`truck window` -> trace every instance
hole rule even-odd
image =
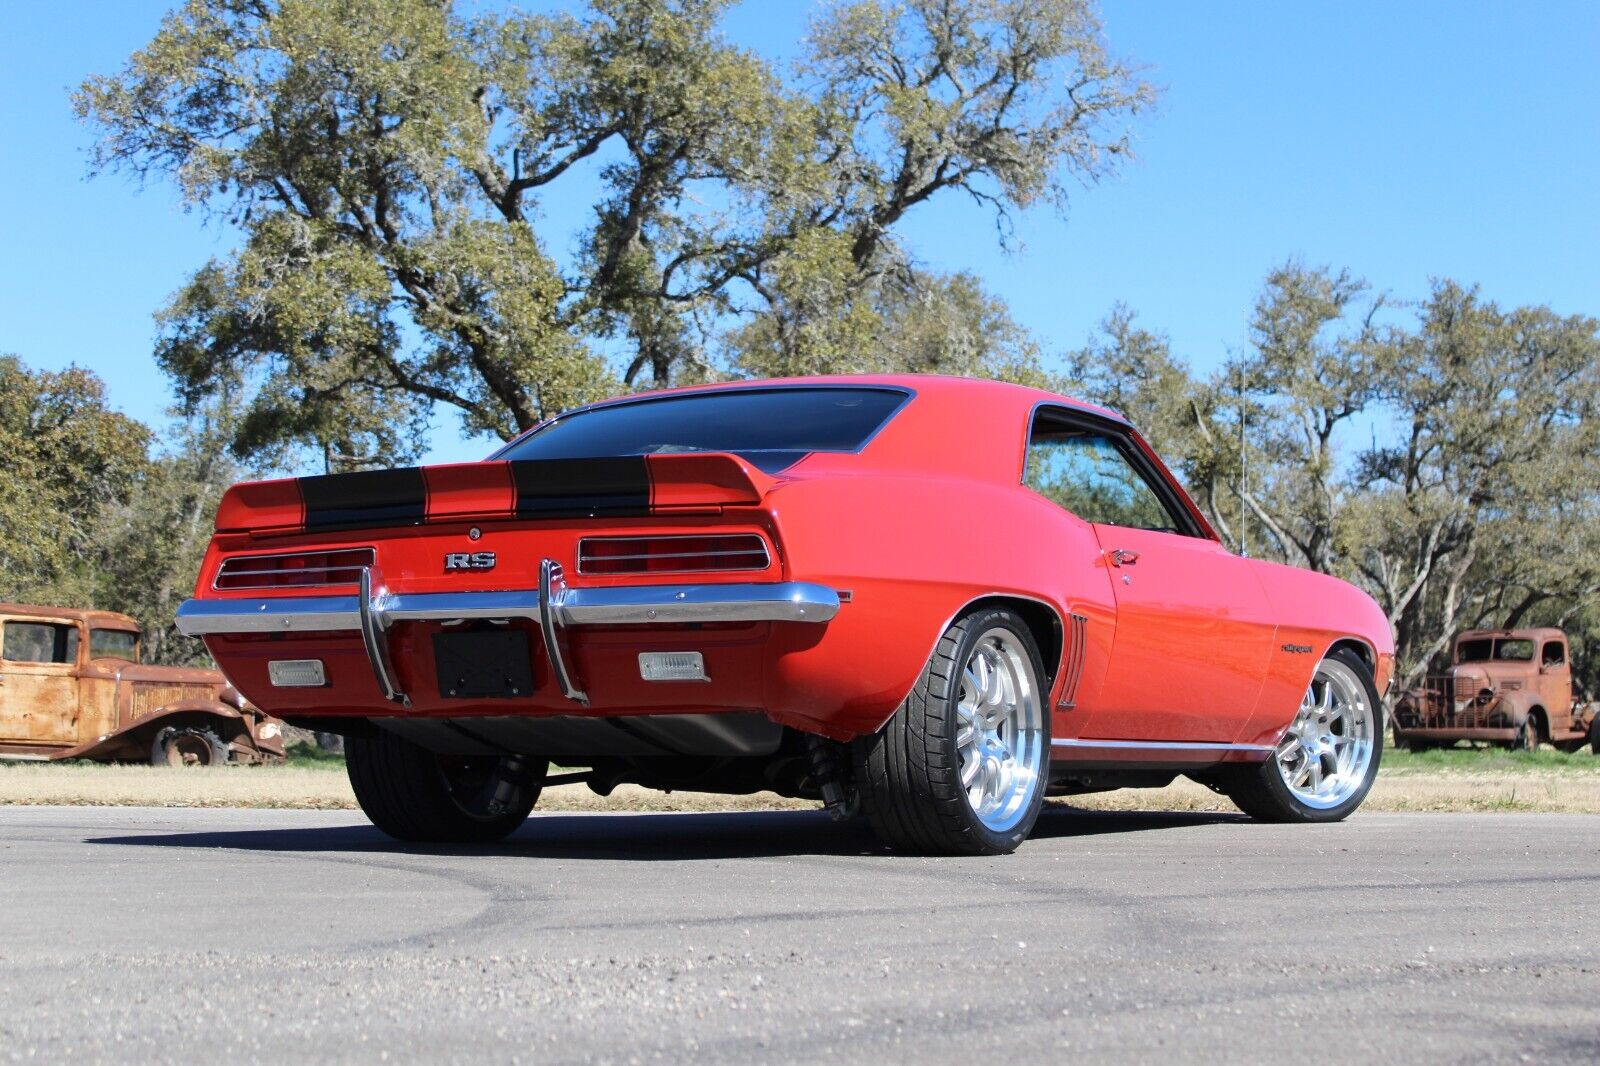
[[[9,621],[4,624],[3,635],[0,639],[0,657],[12,662],[76,664],[79,639],[78,626],[70,624],[38,622]]]
[[[1457,645],[1456,662],[1461,663],[1487,662],[1491,660],[1517,662],[1529,662],[1533,660],[1534,642],[1523,638],[1476,638],[1462,641]]]
[[[139,634],[133,631],[95,628],[90,631],[90,659],[110,658],[126,660],[135,663],[139,662],[138,655]]]
[[[1505,661],[1528,662],[1533,659],[1534,646],[1532,640],[1522,639],[1505,639],[1496,642],[1496,659]]]
[[[1541,665],[1545,668],[1559,667],[1565,663],[1565,656],[1564,645],[1558,641],[1549,641],[1544,644],[1541,657]]]

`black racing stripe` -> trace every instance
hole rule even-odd
[[[305,525],[308,529],[416,524],[424,520],[426,512],[426,488],[421,468],[411,467],[299,478],[299,486],[305,506]]]
[[[650,480],[644,456],[584,459],[525,460],[511,462],[516,495],[516,512],[519,517],[581,517],[607,515],[642,515],[649,512]]]

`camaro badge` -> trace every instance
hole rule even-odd
[[[1281,645],[1283,651],[1293,654],[1310,654],[1314,649],[1308,645],[1290,643],[1286,643]]]
[[[477,552],[475,553],[449,553],[445,555],[445,561],[444,570],[449,571],[472,570],[480,571],[493,569],[497,563],[496,552]]]

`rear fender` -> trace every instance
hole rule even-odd
[[[814,581],[839,590],[844,604],[827,627],[787,627],[775,639],[793,642],[774,657],[765,699],[770,713],[787,724],[841,738],[875,732],[887,721],[915,684],[947,627],[969,609],[995,599],[1032,605],[1039,622],[1038,644],[1053,683],[1050,704],[1054,708],[1066,671],[1061,670],[1064,623],[1074,613],[1085,619],[1087,646],[1109,648],[1114,619],[1109,578],[1091,529],[1043,498],[1008,486],[950,478],[866,476],[793,481],[779,485],[768,497],[792,580]],[[1081,692],[1087,696],[1099,686],[1105,655],[1082,656]]]

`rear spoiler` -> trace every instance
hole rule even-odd
[[[243,483],[230,487],[217,508],[216,532],[276,533],[399,526],[478,519],[557,519],[716,512],[725,506],[758,504],[775,481],[737,456],[724,453],[677,453],[642,456],[581,459],[498,461],[392,469]]]

